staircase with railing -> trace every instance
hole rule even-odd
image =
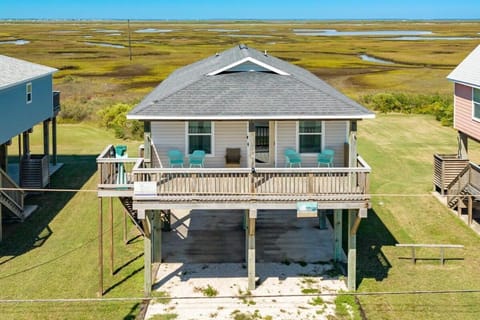
[[[447,187],[447,203],[450,208],[456,208],[464,206],[463,200],[468,196],[472,196],[476,199],[480,199],[480,166],[474,163],[470,162],[458,175],[455,179],[453,179]]]
[[[25,194],[23,190],[10,178],[6,172],[0,169],[0,204],[7,208],[11,214],[11,218],[22,221],[25,219],[24,204],[24,198]]]

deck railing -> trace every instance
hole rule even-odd
[[[480,190],[480,166],[474,163],[470,162],[460,173],[447,187],[447,203],[453,203],[454,200],[459,197],[462,193],[467,187],[471,187],[472,190]],[[480,196],[479,194],[473,194],[476,196]]]
[[[298,196],[307,197],[311,195],[331,197],[340,195],[363,196],[368,193],[370,166],[359,156],[358,161],[359,167],[355,168],[257,168],[253,170],[249,168],[142,168],[141,160],[133,170],[133,181],[137,182],[148,181],[155,181],[159,184],[157,192],[160,197],[165,196],[244,196],[294,197]]]
[[[7,173],[0,169],[0,193],[7,198],[9,202],[15,206],[18,211],[23,211],[24,205],[24,191],[9,177]]]
[[[290,197],[295,198],[302,197],[307,198],[314,195],[318,198],[323,196],[327,199],[338,199],[342,198],[359,199],[365,199],[369,191],[369,176],[371,169],[362,158],[358,157],[357,167],[311,168],[257,168],[253,170],[249,168],[155,168],[147,167],[142,158],[115,158],[114,147],[110,145],[101,154],[97,159],[100,180],[98,189],[133,189],[134,182],[140,182],[153,181],[157,182],[157,196],[162,197],[213,197],[220,196],[285,198]]]
[[[133,169],[136,163],[144,160],[140,158],[116,158],[115,153],[115,149],[113,145],[108,145],[97,158],[97,163],[99,175],[99,183],[98,188],[103,189],[113,188],[116,189],[122,188],[131,189],[133,188]]]
[[[53,105],[53,109],[54,115],[57,115],[60,111],[60,91],[53,91],[52,93]]]

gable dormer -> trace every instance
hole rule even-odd
[[[267,72],[276,74],[281,75],[290,75],[288,73],[256,59],[251,57],[246,57],[222,68],[216,70],[207,74],[208,76],[212,76],[226,73],[239,72]]]

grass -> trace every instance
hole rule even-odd
[[[470,229],[436,200],[430,193],[432,189],[432,158],[434,153],[456,153],[456,135],[454,129],[442,127],[429,116],[378,115],[376,120],[362,122],[359,129],[359,150],[373,168],[371,182],[373,209],[369,211],[369,217],[361,223],[357,240],[357,279],[360,291],[368,292],[428,290],[449,290],[478,289],[480,285],[480,276],[477,271],[477,267],[480,262],[480,237]],[[479,293],[465,294],[386,295],[358,297],[367,318],[404,319],[417,319],[420,315],[425,318],[446,319],[456,318],[475,319],[480,307],[477,302],[479,297]],[[395,243],[456,243],[465,245],[465,251],[452,251],[448,253],[464,260],[449,260],[444,266],[440,266],[437,261],[419,261],[415,266],[409,261],[398,258],[406,255],[406,251],[395,247]],[[478,158],[479,150],[478,145],[470,144],[470,153],[473,158]]]
[[[0,245],[0,299],[45,299],[96,298],[98,289],[98,201],[95,192],[86,192],[95,189],[97,182],[95,157],[107,143],[123,143],[101,130],[87,125],[60,125],[58,129],[59,137],[59,162],[64,163],[64,167],[52,177],[51,188],[81,189],[85,192],[53,192],[27,198],[29,203],[42,205],[33,215],[22,224],[12,224],[4,226],[6,237]],[[104,244],[105,268],[104,279],[105,297],[143,297],[143,260],[141,255],[143,244],[133,228],[129,229],[130,245],[123,245],[122,214],[120,205],[117,199],[114,203],[114,237],[115,245],[114,276],[110,275],[109,260],[109,247],[107,237],[109,226],[107,214],[104,218],[105,236]],[[82,319],[117,318],[134,319],[139,310],[140,302],[120,302],[33,303],[0,304],[0,312],[2,318],[29,319]],[[32,138],[35,150],[39,147],[36,142],[42,134],[42,130],[35,130]]]

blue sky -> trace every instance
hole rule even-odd
[[[227,19],[480,19],[480,0],[471,0],[446,1],[440,0],[395,1],[361,0],[302,0],[292,1],[270,0],[165,0],[80,0],[0,0],[0,19],[26,19],[30,18],[41,19],[216,19],[220,18]]]

